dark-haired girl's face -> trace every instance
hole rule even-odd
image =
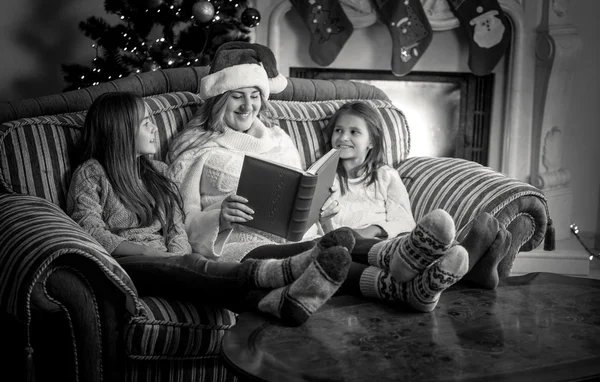
[[[366,121],[360,117],[350,113],[343,113],[337,119],[333,131],[331,140],[332,146],[340,149],[340,160],[353,164],[350,168],[355,168],[364,162],[369,151],[372,147],[370,136]]]
[[[155,133],[157,129],[156,125],[151,122],[148,110],[146,110],[144,116],[140,125],[138,131],[136,138],[136,152],[137,156],[152,154],[156,153],[155,137]]]

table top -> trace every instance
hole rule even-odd
[[[241,314],[236,325],[224,335],[222,358],[242,379],[274,381],[514,381],[544,380],[549,381],[582,380],[600,375],[600,281],[545,273],[504,278],[496,290],[473,289],[459,283],[443,293],[437,308],[432,313],[415,313],[399,305],[349,296],[335,296],[300,327],[285,327],[266,316],[254,313]]]

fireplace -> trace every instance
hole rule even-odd
[[[569,20],[569,0],[497,0],[508,17],[512,28],[512,39],[508,51],[493,71],[491,95],[487,138],[487,153],[475,160],[509,176],[533,184],[545,193],[556,232],[557,248],[555,252],[544,252],[541,248],[520,254],[513,268],[513,272],[544,271],[580,275],[589,273],[589,262],[587,256],[570,233],[572,196],[570,188],[570,172],[562,164],[562,141],[569,133],[567,110],[571,93],[573,65],[582,46],[577,31]],[[259,28],[255,37],[257,42],[265,42],[274,51],[281,74],[290,75],[295,68],[318,68],[319,76],[330,75],[338,70],[351,71],[353,76],[363,71],[389,72],[392,52],[389,32],[369,10],[374,4],[372,0],[340,0],[345,11],[353,15],[354,31],[333,63],[325,68],[318,67],[308,53],[309,33],[289,0],[262,0],[254,2],[267,22]],[[458,21],[449,9],[447,0],[420,0],[435,33],[432,43],[422,55],[411,73],[394,86],[413,86],[416,78],[423,73],[448,73],[448,78],[468,73],[467,60],[469,54],[468,41]],[[454,149],[454,155],[474,159],[474,155]],[[364,81],[377,81],[378,87],[392,79],[354,79]],[[418,123],[407,116],[413,137]],[[416,155],[421,148],[412,147],[411,155]],[[458,125],[465,130],[469,129],[467,123]],[[399,107],[407,114],[406,107]]]
[[[290,67],[290,77],[318,79],[343,79],[369,83],[383,90],[390,98],[393,104],[406,115],[410,130],[411,138],[410,156],[456,157],[470,160],[488,166],[489,141],[494,75],[476,76],[470,73],[430,72],[413,72],[401,77],[395,76],[391,71],[373,70],[360,70]]]

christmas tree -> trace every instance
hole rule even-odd
[[[110,14],[119,15],[121,22],[117,25],[111,25],[102,18],[93,16],[80,23],[79,27],[85,35],[96,42],[91,46],[96,50],[96,55],[90,66],[75,64],[62,64],[64,78],[68,85],[65,90],[79,89],[133,74],[146,71],[187,66],[199,66],[209,64],[217,48],[222,44],[229,41],[249,41],[250,29],[260,23],[260,13],[255,9],[250,7],[247,0],[238,1],[232,0],[105,0],[105,10]]]

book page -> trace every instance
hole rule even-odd
[[[306,171],[306,172],[310,174],[315,175],[332,160],[335,156],[339,155],[339,149],[335,148],[333,148],[325,154],[311,165]]]

